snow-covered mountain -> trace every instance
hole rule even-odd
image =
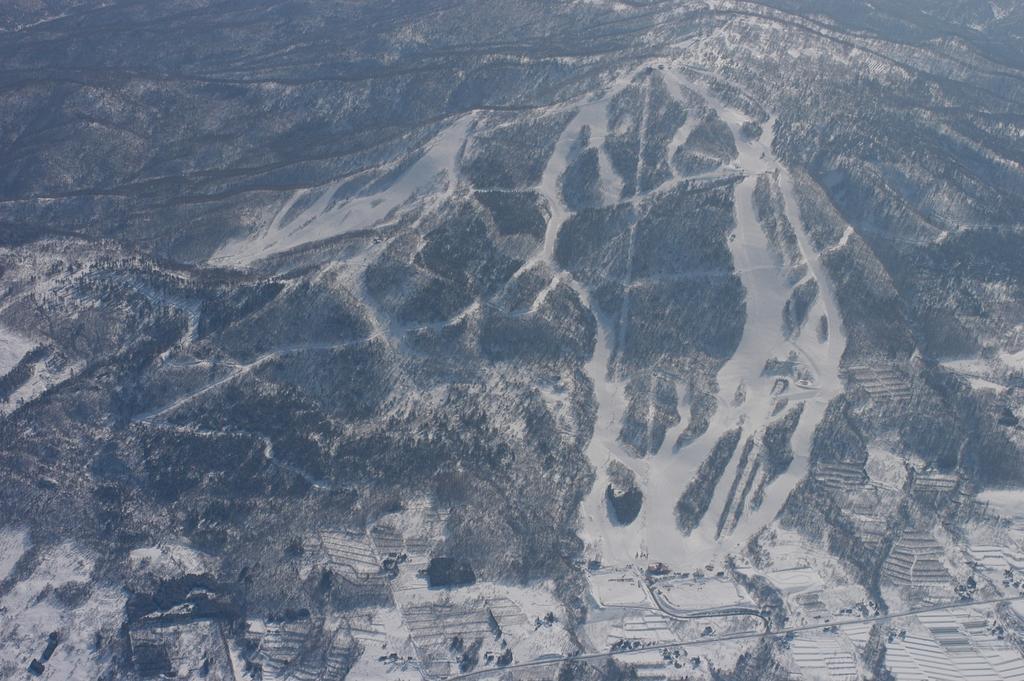
[[[376,679],[517,678],[560,679],[1017,678],[1023,674],[1024,466],[1024,117],[1024,4],[974,0],[581,2],[457,0],[346,2],[219,0],[95,4],[55,0],[0,9],[0,472],[0,676],[56,678]]]

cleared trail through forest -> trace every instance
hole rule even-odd
[[[670,93],[685,106],[683,93],[695,94],[729,126],[739,155],[730,167],[743,176],[734,187],[735,228],[728,241],[735,268],[746,293],[746,311],[742,337],[736,351],[717,373],[717,408],[705,433],[675,452],[672,446],[686,419],[668,432],[659,453],[641,460],[627,453],[618,438],[626,408],[625,383],[610,371],[616,328],[613,320],[601,319],[583,286],[570,282],[600,321],[596,351],[586,370],[595,387],[597,422],[587,453],[598,477],[581,510],[581,533],[591,557],[598,557],[606,565],[624,565],[660,561],[674,567],[701,565],[740,547],[776,516],[792,490],[807,473],[812,435],[830,400],[843,390],[838,367],[846,343],[831,282],[807,238],[789,173],[772,152],[772,119],[768,120],[760,137],[744,135],[741,128],[752,119],[721,102],[704,83],[685,78],[680,71],[665,70],[651,77],[663,77]],[[772,394],[775,377],[763,375],[766,361],[786,358],[794,352],[803,367],[813,374],[813,385],[791,395],[789,409],[803,402],[803,412],[791,436],[792,461],[784,472],[766,483],[758,508],[736,513],[735,525],[721,535],[720,518],[733,514],[730,484],[752,474],[740,469],[739,449],[749,436],[758,436],[766,426],[787,413],[774,413]],[[789,339],[783,334],[783,312],[794,288],[779,254],[772,248],[755,210],[754,195],[759,177],[768,177],[781,199],[782,213],[793,229],[807,276],[817,282],[820,292],[808,311],[806,329]],[[709,505],[693,532],[682,533],[677,521],[676,504],[717,442],[727,432],[741,427],[742,439],[715,488]],[[620,526],[609,515],[604,493],[608,483],[606,470],[610,460],[618,460],[634,472],[645,496],[641,515],[629,526]],[[553,207],[545,254],[550,265],[558,228],[570,216],[553,181],[566,165],[567,145],[559,144],[551,160],[543,192]],[[810,326],[824,316],[830,333],[820,340]],[[588,110],[587,118],[607,123],[607,111]],[[742,401],[733,399],[739,391],[746,396]]]

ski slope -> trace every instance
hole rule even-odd
[[[258,260],[308,244],[377,225],[423,194],[434,192],[446,193],[454,188],[457,177],[457,160],[471,128],[474,116],[465,113],[444,129],[427,145],[420,157],[385,188],[336,203],[334,198],[344,182],[338,181],[323,188],[297,190],[282,206],[267,226],[259,232],[226,243],[209,259],[212,264],[230,267],[244,267]],[[318,192],[319,196],[310,205],[293,216],[295,206],[311,192]]]
[[[735,230],[728,241],[735,267],[746,292],[746,316],[741,343],[730,360],[718,372],[717,410],[706,433],[675,453],[671,446],[685,422],[668,432],[661,451],[645,460],[630,456],[617,440],[625,408],[624,385],[610,378],[609,325],[604,322],[588,373],[594,382],[598,416],[594,435],[587,453],[598,478],[581,511],[581,533],[590,554],[609,566],[659,561],[675,567],[702,565],[741,546],[776,516],[790,493],[807,472],[812,435],[830,400],[843,390],[838,368],[845,346],[845,337],[830,280],[805,234],[790,175],[772,153],[772,119],[760,139],[746,140],[739,129],[749,118],[720,102],[701,82],[686,78],[680,70],[662,71],[676,97],[684,91],[694,92],[730,126],[739,154],[731,169],[746,176],[735,188]],[[758,432],[773,419],[771,393],[773,378],[761,375],[767,360],[785,357],[793,350],[814,374],[814,384],[790,401],[790,407],[803,400],[806,407],[791,440],[794,458],[787,471],[768,486],[760,508],[742,515],[731,533],[717,538],[717,521],[726,508],[729,484],[741,471],[737,471],[738,456],[734,454],[697,529],[687,536],[678,529],[675,505],[718,439],[728,431],[741,426],[745,438]],[[792,291],[781,262],[771,249],[753,208],[753,191],[759,175],[772,175],[781,190],[786,216],[794,228],[809,276],[817,281],[820,292],[807,316],[810,321],[825,317],[831,332],[823,342],[807,331],[788,341],[782,331],[783,308]],[[604,497],[607,464],[612,457],[632,469],[642,483],[645,500],[640,517],[627,527],[618,526],[609,518]],[[740,404],[735,404],[733,397],[741,386],[748,397]]]
[[[772,152],[772,118],[756,140],[740,133],[750,117],[719,100],[701,78],[679,64],[658,70],[639,68],[618,74],[599,95],[555,106],[575,114],[560,134],[536,189],[549,209],[543,245],[519,267],[520,273],[541,266],[553,275],[550,284],[535,298],[534,310],[560,282],[571,286],[599,320],[595,350],[584,371],[593,383],[597,412],[593,435],[585,452],[597,478],[581,507],[579,531],[590,556],[620,566],[656,560],[675,566],[701,565],[742,545],[776,516],[794,487],[807,473],[812,435],[830,400],[843,390],[838,368],[846,343],[831,283],[805,233],[790,174]],[[735,227],[727,243],[746,295],[746,312],[740,346],[717,373],[716,409],[706,433],[675,452],[672,445],[686,426],[685,418],[667,433],[660,451],[654,456],[636,459],[618,441],[627,407],[626,377],[615,372],[616,348],[621,347],[626,311],[617,319],[602,319],[588,289],[559,267],[554,255],[560,229],[573,214],[563,199],[560,181],[570,163],[573,146],[586,126],[591,146],[598,151],[598,196],[605,207],[624,201],[637,205],[683,182],[739,177],[734,190]],[[346,200],[335,200],[341,181],[320,189],[297,191],[259,233],[224,245],[211,260],[219,265],[243,267],[274,254],[359,229],[368,229],[421,202],[441,202],[460,192],[458,161],[473,132],[474,116],[466,114],[441,131],[389,185]],[[621,199],[625,179],[617,175],[604,146],[609,124],[609,102],[644,73],[663,82],[670,97],[692,113],[666,144],[668,158],[685,143],[701,116],[713,111],[729,128],[738,152],[737,158],[704,175],[684,178],[673,165],[672,177],[654,189]],[[759,508],[733,508],[729,490],[755,473],[740,468],[738,454],[733,454],[696,529],[685,535],[677,525],[676,504],[723,433],[742,428],[741,447],[748,437],[757,438],[767,425],[780,417],[772,397],[774,378],[761,375],[768,360],[785,358],[793,352],[813,379],[789,395],[789,409],[803,402],[803,412],[791,440],[794,459],[784,473],[767,485]],[[782,328],[783,310],[795,287],[777,253],[772,249],[754,208],[753,192],[761,176],[769,177],[781,196],[784,212],[796,235],[806,278],[817,282],[819,293],[807,315],[809,325],[824,317],[830,332],[823,341],[809,329],[787,340]],[[642,488],[645,500],[639,517],[626,527],[610,519],[605,496],[608,463],[615,460],[631,469]],[[682,409],[690,396],[682,379],[675,379]],[[633,184],[638,184],[644,161],[640,154]],[[723,533],[720,518],[735,517]],[[648,105],[636,114],[645,122]],[[622,308],[629,310],[628,290]],[[630,278],[631,253],[625,277]],[[390,328],[388,336],[403,335]]]

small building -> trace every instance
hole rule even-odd
[[[59,642],[59,632],[53,632],[49,635],[47,644],[42,654],[42,661],[44,662],[49,661]]]
[[[655,562],[647,566],[647,574],[653,576],[662,576],[670,574],[670,569],[664,562]]]

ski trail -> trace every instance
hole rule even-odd
[[[544,170],[537,190],[546,200],[550,213],[547,224],[542,252],[539,256],[530,259],[520,268],[520,272],[529,270],[540,262],[547,264],[550,268],[555,269],[554,257],[558,234],[562,226],[571,214],[562,197],[561,179],[569,164],[569,153],[583,128],[587,126],[590,130],[590,146],[598,149],[599,167],[599,188],[605,205],[612,205],[617,202],[624,183],[612,167],[604,149],[604,141],[607,134],[608,119],[607,108],[610,101],[629,81],[629,76],[624,76],[616,80],[609,92],[601,97],[582,104],[573,118],[559,136],[549,161]]]
[[[676,131],[666,150],[666,156],[673,179],[677,182],[684,179],[673,161],[675,155],[685,144],[690,135],[697,126],[701,118],[693,107],[686,107],[687,115],[683,125]],[[662,78],[670,94],[678,103],[685,105],[686,96],[679,80],[671,80]]]
[[[678,73],[666,72],[670,93],[686,106],[684,91],[694,92],[730,127],[740,155],[727,171],[744,177],[735,185],[735,230],[728,241],[735,268],[746,293],[746,313],[742,337],[736,352],[717,372],[717,409],[705,433],[676,454],[671,445],[686,426],[686,415],[668,432],[659,453],[643,460],[626,455],[618,438],[627,404],[623,386],[610,372],[622,324],[612,326],[600,318],[596,349],[586,369],[594,385],[598,416],[587,454],[597,477],[582,506],[580,535],[587,545],[587,555],[613,565],[629,565],[644,559],[679,566],[701,564],[741,546],[776,516],[795,485],[807,474],[811,438],[830,400],[843,390],[838,367],[846,343],[832,285],[805,233],[790,174],[772,154],[772,118],[760,139],[746,140],[739,130],[749,118],[723,104],[701,82],[684,82]],[[789,395],[791,406],[802,401],[805,408],[791,440],[794,458],[787,471],[767,486],[761,507],[745,511],[730,532],[728,523],[720,541],[716,538],[719,519],[733,511],[729,491],[734,478],[744,484],[752,469],[737,470],[743,443],[773,421],[771,391],[774,380],[761,375],[766,362],[773,358],[784,358],[793,350],[816,377],[814,385]],[[803,258],[820,291],[808,318],[827,317],[831,333],[823,344],[811,333],[789,341],[782,334],[782,310],[793,288],[774,255],[754,209],[753,195],[758,177],[767,174],[779,184],[784,212],[794,229]],[[744,436],[720,480],[698,527],[688,537],[679,532],[674,506],[713,446],[725,432],[739,426]],[[639,518],[627,527],[617,526],[610,518],[604,493],[608,483],[606,468],[612,458],[630,467],[646,496]],[[560,218],[549,226],[552,245],[567,212],[557,194],[551,205]],[[694,124],[692,117],[683,131],[678,131],[669,145],[677,148]],[[594,310],[586,290],[572,282],[582,300]],[[747,397],[737,405],[732,398],[741,386]],[[677,396],[684,397],[684,385],[676,380]],[[680,182],[676,176],[656,192]],[[640,202],[648,194],[639,194],[631,200]]]
[[[658,454],[642,459],[628,455],[618,439],[627,406],[624,381],[615,380],[615,357],[621,349],[624,320],[602,319],[587,290],[567,273],[559,271],[554,257],[559,231],[571,214],[561,196],[560,179],[569,163],[569,153],[584,124],[591,127],[591,144],[599,149],[607,129],[607,102],[636,75],[636,71],[619,79],[604,97],[582,104],[556,144],[537,191],[547,200],[550,212],[542,251],[523,266],[524,271],[542,262],[556,275],[547,292],[559,282],[567,282],[597,317],[598,329],[595,350],[585,370],[593,385],[597,412],[593,434],[585,452],[595,472],[595,483],[580,508],[580,532],[588,556],[612,565],[629,565],[647,558],[672,564],[699,563],[732,550],[773,519],[795,485],[806,475],[811,437],[829,401],[842,390],[838,369],[845,343],[831,285],[804,232],[789,173],[778,163],[771,150],[771,120],[762,138],[748,141],[739,132],[748,117],[722,104],[702,83],[683,82],[678,74],[667,74],[670,92],[689,108],[695,107],[689,92],[695,93],[727,123],[737,143],[739,157],[726,168],[708,174],[708,179],[736,175],[743,178],[735,188],[735,231],[728,245],[746,293],[747,312],[739,348],[717,373],[717,409],[705,434],[676,454],[671,445],[688,424],[685,415],[668,432]],[[789,396],[792,402],[805,401],[804,414],[792,437],[794,460],[788,471],[768,486],[760,509],[744,514],[722,541],[716,541],[718,519],[731,510],[728,490],[733,479],[746,480],[751,474],[750,468],[738,472],[738,456],[730,462],[697,529],[688,537],[678,530],[674,506],[696,470],[722,434],[740,425],[746,440],[772,421],[771,381],[760,375],[768,358],[784,358],[792,349],[815,371],[817,385]],[[801,252],[821,290],[810,316],[825,315],[833,332],[825,343],[817,343],[810,333],[791,342],[782,336],[782,311],[792,289],[774,255],[754,211],[753,193],[758,177],[765,174],[773,176],[782,190],[785,214],[797,233]],[[608,484],[607,465],[615,459],[633,471],[646,496],[639,518],[628,526],[618,525],[611,519],[605,493]],[[614,203],[623,183],[602,165],[601,189],[607,203]],[[651,194],[677,185],[683,179],[677,176],[650,192],[639,192],[625,202],[637,205]],[[670,153],[683,142],[698,120],[692,115],[670,143]],[[681,407],[686,391],[684,381],[675,377],[674,383]],[[736,405],[732,397],[742,385],[748,398]],[[638,183],[642,167],[638,158]]]
[[[139,422],[149,422],[159,418],[236,379],[249,374],[274,360],[293,354],[312,351],[341,350],[361,345],[366,345],[380,338],[376,334],[367,337],[333,343],[309,343],[289,345],[262,353],[249,363],[234,365],[234,371],[198,389],[184,395],[165,405],[137,415],[132,420]]]
[[[603,96],[581,104],[575,116],[561,134],[536,189],[546,201],[549,209],[544,245],[539,254],[525,263],[519,271],[526,271],[542,263],[555,273],[554,281],[537,296],[538,301],[560,282],[565,283],[575,291],[583,304],[593,312],[597,321],[597,334],[594,353],[584,368],[593,385],[597,412],[593,434],[587,446],[586,455],[595,471],[596,481],[581,507],[581,533],[588,545],[588,552],[600,552],[603,545],[615,545],[614,553],[634,555],[640,551],[645,538],[632,527],[611,526],[603,492],[608,484],[607,465],[612,458],[622,461],[634,471],[640,479],[645,473],[643,461],[621,456],[618,436],[626,406],[624,386],[609,377],[615,326],[601,316],[587,289],[574,279],[571,274],[560,270],[554,258],[558,235],[565,222],[572,214],[563,200],[560,180],[569,162],[569,153],[583,126],[590,126],[590,145],[599,151],[600,191],[605,205],[612,205],[619,200],[624,182],[614,171],[604,151],[603,144],[607,131],[607,110],[610,100],[635,78],[637,70],[623,74],[610,85]]]
[[[746,317],[742,339],[734,355],[718,372],[718,408],[706,433],[676,457],[658,456],[652,466],[649,522],[646,528],[653,549],[651,558],[669,563],[702,562],[742,545],[775,517],[794,487],[807,473],[812,435],[829,401],[843,390],[838,368],[845,342],[832,284],[807,238],[789,173],[772,153],[772,118],[760,140],[745,140],[738,130],[747,117],[723,105],[703,84],[687,82],[685,86],[701,95],[731,128],[740,155],[736,164],[748,177],[737,185],[735,192],[736,229],[729,246],[746,293]],[[792,397],[804,400],[804,412],[790,442],[795,458],[785,473],[768,486],[762,506],[755,512],[747,511],[728,535],[716,541],[717,521],[727,509],[730,481],[749,472],[737,471],[739,456],[734,454],[697,529],[686,538],[675,527],[675,502],[722,433],[741,425],[745,438],[756,435],[772,418],[769,381],[761,375],[765,360],[785,356],[793,349],[815,370],[816,389]],[[802,256],[821,291],[810,314],[826,316],[834,332],[823,345],[807,334],[791,342],[782,337],[781,312],[791,290],[780,267],[775,263],[753,207],[753,192],[758,174],[773,173],[782,191],[785,215],[794,228]],[[734,405],[731,398],[741,384],[748,394],[742,405]]]
[[[616,382],[611,375],[613,326],[599,316],[587,290],[574,281],[573,287],[598,319],[598,331],[594,352],[584,371],[592,381],[597,409],[593,434],[586,450],[586,456],[594,469],[595,481],[581,508],[581,537],[587,545],[587,553],[609,564],[628,563],[645,553],[645,535],[636,529],[642,517],[637,518],[631,525],[618,525],[611,520],[605,494],[609,481],[607,470],[612,459],[621,462],[633,471],[639,485],[643,485],[648,473],[646,460],[625,455],[618,437],[627,406],[624,383]]]
[[[331,183],[312,206],[287,223],[282,222],[298,200],[310,190],[295,191],[264,231],[223,244],[211,257],[209,262],[221,266],[241,267],[268,256],[286,251],[307,243],[324,240],[350,231],[372,227],[388,217],[392,212],[406,205],[419,194],[443,182],[449,192],[457,179],[457,161],[475,118],[472,114],[465,114],[439,133],[427,146],[423,154],[385,189],[366,195],[355,197],[333,208],[328,207],[341,183]]]
[[[809,241],[794,194],[791,176],[785,168],[780,166],[777,176],[784,200],[784,211],[796,234],[799,248],[811,274],[819,285],[819,294],[807,318],[813,320],[823,316],[828,320],[830,332],[825,343],[818,342],[814,334],[802,334],[795,342],[798,351],[814,370],[817,386],[817,393],[804,400],[804,411],[799,423],[791,438],[791,446],[794,458],[787,471],[768,488],[763,504],[756,512],[745,514],[734,530],[734,536],[748,538],[771,521],[782,507],[792,490],[807,474],[810,461],[810,452],[814,431],[822,419],[829,403],[843,391],[840,364],[846,344],[846,339],[832,281]]]
[[[626,336],[626,330],[629,318],[631,292],[630,285],[633,279],[636,236],[638,220],[634,219],[630,223],[626,262],[625,287],[620,308],[620,312],[616,326],[616,342],[612,349],[613,353],[612,361],[618,363],[624,351]],[[644,168],[644,151],[646,144],[646,131],[648,126],[651,92],[649,79],[645,84],[637,148],[637,161],[634,182],[634,193],[636,198],[641,195],[641,186]]]

